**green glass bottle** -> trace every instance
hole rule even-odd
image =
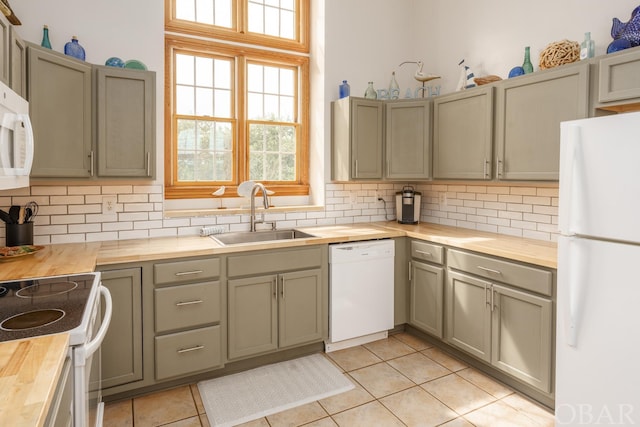
[[[524,70],[525,74],[528,74],[533,72],[533,66],[530,59],[530,48],[528,45],[525,49],[524,61],[522,67]]]
[[[44,24],[43,29],[43,36],[41,44],[41,46],[45,48],[52,49],[52,47],[49,38],[48,30],[48,26]]]

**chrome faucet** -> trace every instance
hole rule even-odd
[[[255,206],[255,197],[258,190],[262,191],[264,209],[269,209],[269,203],[268,198],[267,191],[265,187],[262,183],[254,183],[251,191],[250,202],[250,231],[252,232],[256,231],[256,223],[264,221],[256,221]]]

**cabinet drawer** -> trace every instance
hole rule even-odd
[[[229,256],[227,261],[228,275],[230,277],[261,274],[278,273],[289,270],[296,270],[320,267],[322,263],[322,249],[320,245],[312,248],[277,251],[257,252],[247,255]]]
[[[190,331],[182,332],[155,338],[156,376],[158,380],[187,374],[218,367],[222,364],[221,337],[221,331],[220,326],[213,326]]]
[[[154,281],[155,285],[176,283],[188,281],[198,281],[206,279],[217,278],[220,274],[220,261],[217,257],[212,259],[208,259],[188,260],[155,264],[154,267]]]
[[[429,243],[420,241],[413,240],[411,243],[411,258],[418,259],[439,264],[443,264],[443,258],[444,250],[442,246],[436,245]]]
[[[553,279],[552,272],[540,269],[491,258],[484,256],[453,250],[448,250],[448,267],[471,273],[492,280],[519,287],[531,291],[550,296],[552,293],[552,283]]]
[[[154,289],[155,308],[155,327],[157,333],[188,327],[199,326],[219,322],[221,317],[220,282],[207,282],[203,283],[192,284]]]

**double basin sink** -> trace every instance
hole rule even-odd
[[[314,238],[315,236],[298,230],[288,229],[281,230],[273,230],[249,232],[234,232],[215,235],[210,236],[213,240],[220,244],[225,246],[228,245],[243,244],[265,242],[287,240],[310,238]]]

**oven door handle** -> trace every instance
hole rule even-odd
[[[109,290],[100,284],[99,291],[105,301],[105,311],[103,320],[99,330],[92,340],[84,346],[84,358],[85,360],[91,356],[100,346],[107,332],[111,320],[112,312],[112,299]]]

